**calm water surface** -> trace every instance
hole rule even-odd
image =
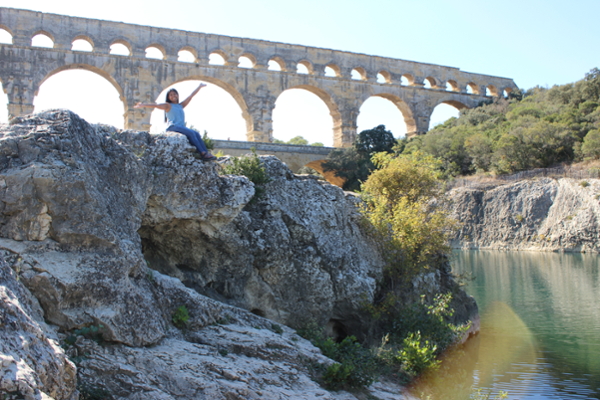
[[[469,275],[473,278],[466,286],[467,292],[476,298],[481,316],[481,332],[447,357],[441,372],[426,383],[436,399],[453,400],[467,400],[470,386],[484,388],[494,394],[501,390],[509,393],[509,399],[563,400],[588,399],[600,399],[600,277],[599,272],[600,256],[585,254],[565,254],[526,252],[456,251],[453,260],[454,273]]]

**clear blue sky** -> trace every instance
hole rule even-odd
[[[322,47],[457,67],[464,71],[512,78],[520,88],[527,89],[537,85],[546,86],[569,83],[583,78],[590,69],[600,66],[600,0],[505,0],[501,1],[467,0],[372,0],[367,2],[330,0],[305,0],[299,3],[278,0],[164,1],[147,0],[143,2],[105,0],[92,3],[79,0],[1,0],[0,5],[53,13],[218,34]]]

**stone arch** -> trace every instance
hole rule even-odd
[[[216,65],[230,65],[228,60],[228,56],[227,53],[222,50],[217,48],[210,51],[209,52],[209,64]],[[210,56],[213,55],[213,54],[219,56],[223,59],[223,64],[212,64],[210,61]]]
[[[386,84],[392,83],[391,76],[391,75],[388,71],[384,70],[382,70],[378,72],[378,82],[381,83],[388,83]],[[379,76],[381,76],[383,81],[384,82],[379,82]]]
[[[335,144],[336,136],[336,129],[340,130],[339,134],[341,135],[342,117],[340,110],[333,97],[326,91],[322,89],[312,85],[304,85],[299,85],[288,87],[284,90],[277,94],[277,98],[284,92],[288,90],[295,89],[302,89],[307,91],[317,96],[324,103],[327,108],[332,119],[333,125],[333,129],[332,136],[334,137],[333,144],[336,147],[341,147],[341,144]]]
[[[406,73],[402,75],[401,74],[401,83],[402,85],[413,86],[415,85],[415,78],[412,74],[408,73]],[[402,81],[404,81],[407,83],[403,83]]]
[[[424,82],[426,88],[428,83],[429,87],[427,87],[432,89],[438,87],[438,83],[436,79],[434,77],[430,76],[429,76],[424,79]]]
[[[178,61],[180,61],[181,55],[180,53],[185,52],[189,53],[193,57],[193,61],[182,61],[185,62],[197,62],[198,58],[198,55],[197,50],[190,46],[184,46],[177,51]]]
[[[180,75],[172,77],[174,78],[162,82],[160,87],[153,86],[150,96],[151,101],[164,102],[164,97],[161,96],[167,89],[179,84],[189,81],[202,81],[213,85],[226,92],[233,99],[236,106],[238,107],[245,124],[246,130],[246,135],[253,130],[254,122],[252,115],[249,111],[248,103],[243,94],[239,92],[237,88],[225,81],[217,78],[205,75]],[[158,121],[153,121],[153,113],[157,110],[153,110],[148,116],[149,128]],[[189,92],[186,93],[180,92],[180,99],[183,99]],[[190,123],[189,113],[186,113],[186,121]],[[162,116],[159,121],[163,122]],[[193,105],[187,107],[193,107]]]
[[[297,70],[295,71],[298,71],[298,67],[301,66],[305,67],[307,71],[308,75],[312,75],[314,73],[314,69],[313,65],[310,61],[306,60],[302,60],[297,63]],[[301,72],[296,72],[299,73]]]
[[[271,61],[279,65],[280,71],[284,72],[287,71],[287,68],[285,60],[281,57],[276,55],[277,56],[272,56],[269,60],[270,63]],[[271,70],[273,69],[268,68]]]
[[[76,41],[82,41],[86,42],[91,46],[91,50],[89,50],[93,52],[95,50],[95,46],[93,41],[89,36],[82,34],[80,34],[73,38],[72,42],[71,40],[72,46],[74,45]],[[87,50],[76,50],[79,51],[89,51]]]
[[[341,69],[338,65],[333,63],[330,63],[326,65],[326,68],[329,68],[333,71],[334,77],[341,77],[342,73],[341,74]],[[327,73],[326,76],[328,76]]]
[[[499,94],[497,89],[496,86],[489,84],[486,88],[486,96],[491,96],[498,97]]]
[[[505,87],[502,92],[504,97],[507,98],[509,97],[513,90],[513,88],[509,87]]]
[[[51,71],[47,72],[43,78],[38,82],[34,84],[34,96],[38,95],[40,86],[51,77],[59,73],[64,71],[81,69],[82,70],[86,70],[94,73],[100,76],[109,82],[117,91],[121,100],[123,102],[126,112],[128,107],[126,102],[124,101],[125,99],[124,92],[120,84],[114,79],[112,75],[101,69],[91,65],[85,64],[69,64],[57,68]]]
[[[4,43],[11,44],[13,43],[14,39],[14,35],[11,29],[6,26],[2,24],[0,24],[0,36],[2,36],[2,31],[6,32],[7,35],[10,36],[10,40]],[[1,43],[3,43],[4,42],[0,42]]]
[[[435,126],[441,123],[447,119],[453,117],[458,117],[460,111],[466,108],[470,107],[463,102],[450,97],[446,97],[438,100],[430,110],[429,119],[429,130]],[[450,111],[452,107],[456,110]],[[439,108],[439,106],[444,106],[446,107]],[[444,118],[440,119],[441,115]]]
[[[153,43],[145,47],[145,52],[149,51],[148,50],[148,49],[155,48],[159,51],[161,52],[162,56],[160,59],[161,60],[166,60],[167,54],[166,49],[161,44],[155,43]],[[149,58],[146,54],[145,58]]]
[[[128,56],[131,56],[132,52],[132,47],[128,41],[124,39],[115,39],[117,40],[113,40],[109,46],[109,53],[112,54],[114,53],[110,53],[112,45],[121,45],[125,47],[128,51],[129,52]]]
[[[126,115],[130,106],[126,101],[123,86],[108,72],[92,65],[81,63],[74,63],[57,67],[51,66],[46,69],[39,67],[35,76],[42,79],[32,82],[32,104],[36,105],[31,109],[31,113],[41,108],[56,107],[56,105],[48,104],[47,100],[53,98],[56,93],[63,90],[63,86],[57,87],[55,80],[54,90],[44,90],[44,96],[40,97],[40,91],[44,83],[58,74],[68,71],[82,71],[95,76],[94,81],[101,82],[103,87],[99,88],[102,93],[109,93],[105,90],[110,88],[111,103],[103,105],[101,114],[107,116],[115,126],[126,126]],[[87,91],[79,85],[75,84],[64,84],[65,78],[63,76],[61,84],[69,87],[79,93],[81,100],[76,96],[76,104],[66,105],[67,109],[72,107],[78,113],[83,111],[77,109],[80,105],[79,103],[95,104],[96,96],[97,91]],[[98,115],[98,112],[91,111],[91,115],[95,114],[96,123],[102,121],[103,117]],[[81,74],[79,77],[73,77],[74,82],[82,82],[77,80],[81,78]],[[91,123],[95,121],[88,119]],[[87,119],[84,115],[80,114],[83,117]],[[65,107],[64,104],[59,107]]]
[[[436,103],[434,107],[435,107],[441,104],[446,104],[454,107],[460,110],[467,108],[469,108],[469,106],[462,102],[454,99],[442,99]]]
[[[417,131],[417,124],[414,115],[413,111],[410,107],[406,102],[396,95],[391,94],[387,93],[381,93],[379,94],[374,94],[373,97],[380,97],[388,100],[392,102],[398,109],[401,113],[404,119],[406,125],[407,133],[413,132]],[[366,100],[368,99],[364,99],[363,104]]]
[[[476,95],[480,94],[479,87],[478,85],[473,82],[469,82],[466,86],[467,93],[478,94]]]
[[[238,57],[238,67],[240,67],[241,59],[244,58],[248,59],[250,61],[251,65],[251,66],[247,68],[252,69],[256,68],[257,60],[257,59],[253,54],[246,52],[245,52]]]
[[[243,96],[235,87],[224,81],[213,77],[201,75],[193,75],[166,83],[164,86],[165,88],[184,81],[197,80],[211,83],[226,91],[230,95],[231,95],[242,111],[242,116],[246,122],[247,128],[250,132],[253,129],[254,123],[252,116],[248,111],[248,107],[246,101]]]
[[[34,33],[31,38],[31,43],[32,47],[39,47],[33,45],[33,39],[38,36],[44,36],[51,40],[52,42],[52,46],[49,48],[54,48],[56,44],[56,41],[54,35],[53,35],[49,32],[45,30],[39,30]]]
[[[460,90],[458,84],[455,80],[454,80],[451,79],[446,82],[446,90],[448,91],[455,92],[459,92]]]
[[[351,79],[356,79],[364,81],[368,80],[367,79],[367,75],[366,70],[362,67],[354,67],[351,72],[355,72],[357,73],[359,77],[357,78],[353,78]]]

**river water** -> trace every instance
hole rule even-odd
[[[453,271],[465,277],[465,290],[477,300],[481,317],[481,332],[447,356],[438,374],[421,382],[435,400],[467,400],[473,387],[482,389],[493,396],[504,390],[512,400],[561,400],[600,399],[600,255],[568,254],[531,252],[467,251],[456,251],[453,255]]]

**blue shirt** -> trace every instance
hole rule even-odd
[[[180,104],[170,103],[171,106],[169,112],[166,112],[167,124],[168,127],[174,125],[184,127],[186,126],[185,121],[185,117],[182,105]]]

